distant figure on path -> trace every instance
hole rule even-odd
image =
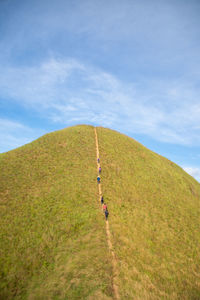
[[[104,201],[103,196],[101,198],[101,203],[103,206]]]
[[[107,209],[105,211],[105,219],[108,220],[108,217],[109,213]]]
[[[100,183],[100,179],[101,180],[99,175],[97,178],[97,183]]]
[[[107,210],[107,206],[105,202],[103,206],[103,211],[106,211]]]
[[[100,163],[100,159],[98,157],[97,162]]]
[[[99,167],[99,175],[101,172],[101,167]]]

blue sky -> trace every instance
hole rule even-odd
[[[134,138],[150,149],[168,158],[178,164],[200,181],[200,13],[200,1],[190,0],[123,0],[82,0],[78,1],[56,0],[0,0],[0,152],[8,151],[29,142],[46,133],[77,124],[88,124],[105,126],[117,130]]]

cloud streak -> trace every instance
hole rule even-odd
[[[186,172],[192,176],[198,181],[200,182],[200,168],[194,167],[183,167],[183,168]]]
[[[12,121],[8,119],[1,119],[0,117],[0,129],[1,127],[0,134],[0,139],[1,143],[0,148],[0,152],[5,152],[9,150],[7,149],[11,149],[19,147],[34,140],[46,132],[42,131],[44,130],[35,130],[21,123]]]
[[[4,66],[2,70],[3,77],[0,78],[0,96],[2,99],[6,97],[27,107],[30,107],[45,118],[53,121],[53,122],[67,125],[74,122],[92,122],[104,126],[109,126],[113,128],[131,133],[141,133],[160,141],[185,145],[200,144],[200,105],[198,93],[198,89],[193,88],[192,83],[187,83],[183,80],[179,82],[174,82],[157,80],[126,83],[110,73],[86,64],[74,59],[63,59],[51,58],[37,66],[31,67],[10,67]]]

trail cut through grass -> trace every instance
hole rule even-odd
[[[106,235],[108,247],[109,252],[110,251],[112,258],[112,286],[114,299],[119,300],[120,298],[119,294],[118,285],[116,284],[118,275],[117,265],[117,261],[115,255],[110,237],[109,221],[107,219],[106,221]],[[101,164],[99,161],[100,156],[99,152],[98,139],[96,128],[94,129],[95,135],[96,147],[97,165],[97,175],[99,175],[99,167],[100,169]],[[101,181],[98,185],[99,195],[99,199],[101,204],[101,197],[103,196],[101,186]]]
[[[0,155],[0,299],[16,299],[41,300],[45,299],[66,300],[70,299],[105,300],[112,299],[112,258],[107,246],[104,216],[99,213],[98,190],[96,180],[96,148],[94,136],[94,128],[90,126],[76,126],[46,135],[31,143],[12,151]],[[103,194],[109,210],[109,219],[110,237],[117,261],[118,275],[116,280],[122,300],[143,299],[155,300],[160,299],[200,299],[200,185],[177,165],[151,151],[132,139],[109,129],[97,128],[102,171]]]
[[[105,239],[105,227],[104,220],[100,214],[97,200],[96,177],[96,152],[93,127],[87,126],[77,126],[46,135],[34,142],[12,151],[0,155],[0,225],[1,229],[0,238],[0,299],[7,299],[97,299],[110,299],[112,292],[112,266]]]

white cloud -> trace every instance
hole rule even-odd
[[[27,128],[22,124],[18,122],[15,122],[11,120],[5,119],[0,119],[0,127],[3,132],[6,129],[10,131],[15,131],[13,130],[18,129],[27,130]]]
[[[45,132],[42,130],[35,130],[28,127],[18,122],[14,122],[10,120],[6,119],[0,119],[0,142],[1,140],[0,147],[0,153],[8,151],[11,149],[19,147],[23,145],[32,141],[42,135]]]
[[[200,168],[196,167],[183,167],[183,168],[186,172],[192,176],[198,181],[200,182]]]
[[[39,104],[43,107],[48,107],[57,100],[62,99],[63,95],[63,88],[68,84],[68,80],[72,73],[76,71],[77,73],[82,71],[83,66],[76,61],[67,59],[66,61],[56,60],[52,58],[38,66],[30,67],[12,67],[2,66],[1,70],[3,75],[0,80],[0,84],[1,96],[12,98],[27,105],[31,106],[35,106]],[[60,87],[60,93],[58,92]]]
[[[3,67],[0,82],[0,91],[2,98],[6,96],[23,105],[27,106],[41,114],[45,118],[64,125],[70,125],[74,122],[86,123],[91,122],[104,126],[108,126],[121,131],[132,133],[142,133],[160,141],[171,143],[190,145],[200,145],[200,106],[198,96],[198,88],[193,88],[192,84],[184,81],[174,83],[157,80],[148,81],[144,80],[140,82],[125,83],[112,74],[91,66],[85,65],[74,59],[60,59],[52,58],[35,67]]]

